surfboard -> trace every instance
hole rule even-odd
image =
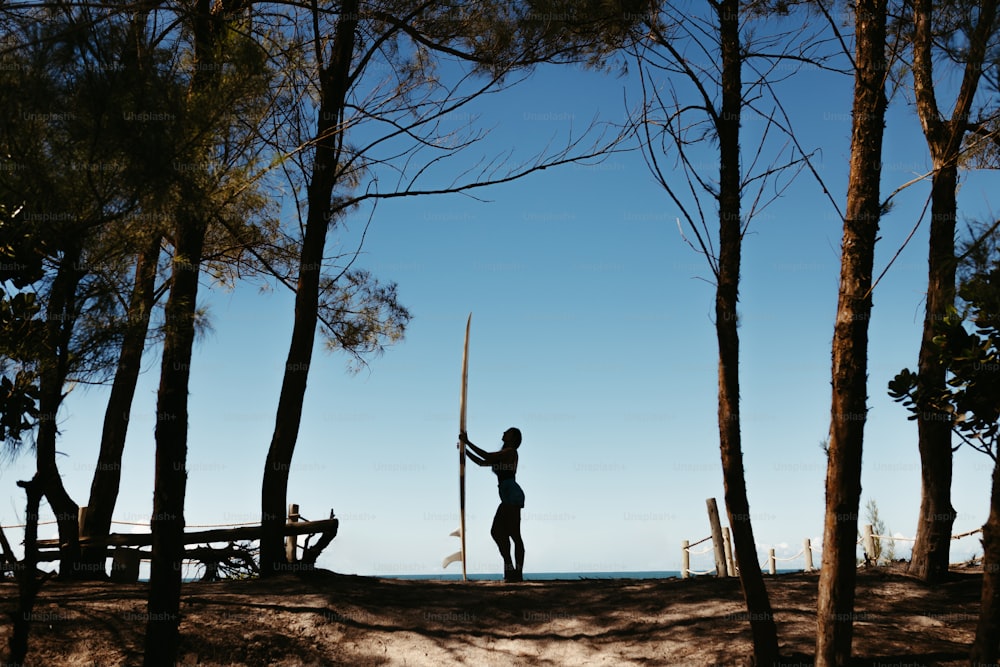
[[[467,581],[467,569],[465,527],[465,506],[466,502],[465,485],[465,468],[466,456],[464,443],[459,441],[459,486],[460,508],[460,524],[459,529],[450,535],[460,537],[460,550],[444,559],[443,568],[451,563],[460,560],[462,565],[462,575],[463,581]],[[460,402],[459,427],[460,432],[467,432],[467,400],[469,341],[471,326],[471,312],[467,320],[463,353]]]

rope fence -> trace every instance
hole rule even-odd
[[[716,576],[738,576],[738,567],[733,559],[729,526],[721,527],[716,502],[714,498],[707,499],[709,519],[712,526],[712,534],[693,543],[686,540],[682,540],[682,557],[681,578],[686,578],[692,575],[699,576],[715,573]],[[813,555],[821,549],[812,547],[810,538],[803,540],[803,548],[794,555],[786,557],[777,557],[774,548],[769,548],[767,557],[759,565],[762,570],[774,576],[777,572],[777,563],[799,561],[804,558],[804,571],[809,572],[814,570]],[[872,525],[866,524],[863,528],[861,537],[855,543],[863,548],[865,563],[873,560],[887,542],[915,542],[915,538],[890,535],[881,535],[874,533]],[[702,555],[714,551],[716,564],[714,568],[704,571],[691,569],[690,557]],[[952,536],[951,540],[959,540],[982,532],[982,527]],[[693,552],[692,547],[711,540],[713,544],[703,549]]]
[[[259,521],[252,522],[232,523],[206,524],[186,524],[185,527],[195,529],[224,528],[231,528],[253,526],[261,525]],[[136,526],[149,528],[152,525],[148,522],[138,522],[111,520],[112,525],[119,525]],[[26,523],[0,526],[3,530],[14,529],[22,529],[26,527]],[[39,526],[57,525],[58,521],[53,520],[49,521],[41,521],[36,524]]]
[[[689,551],[689,554],[694,555],[700,555],[706,553],[708,553],[714,550],[714,547],[710,546],[700,551],[694,552]]]

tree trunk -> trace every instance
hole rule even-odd
[[[722,102],[717,124],[720,148],[720,184],[719,207],[720,250],[716,306],[716,327],[719,351],[719,395],[718,415],[726,507],[732,533],[741,586],[747,608],[753,641],[754,664],[769,667],[778,661],[777,633],[771,606],[758,559],[750,515],[742,456],[739,395],[739,344],[737,307],[741,257],[742,226],[741,209],[740,120],[742,105],[742,88],[739,28],[740,12],[738,0],[726,0],[718,5],[722,64]]]
[[[887,9],[885,0],[860,0],[856,5],[856,62],[849,180],[842,246],[842,260],[837,312],[832,349],[832,400],[822,563],[818,595],[816,667],[847,665],[851,658],[856,574],[856,540],[861,488],[861,470],[864,427],[867,414],[867,351],[874,252],[880,214],[879,183],[886,98],[884,89],[887,70],[885,55]]]
[[[110,531],[112,518],[118,496],[121,476],[121,462],[127,434],[131,408],[139,375],[151,313],[155,299],[155,284],[161,241],[160,233],[154,233],[146,242],[146,247],[138,256],[135,269],[134,285],[127,313],[128,321],[115,375],[105,414],[100,449],[92,482],[83,533],[94,541],[106,538]],[[94,578],[103,578],[106,574],[106,545],[98,543],[83,549],[83,558],[87,574]]]
[[[981,608],[975,636],[970,655],[970,667],[978,667],[997,664],[1000,653],[1000,466],[995,462],[993,473],[989,515],[986,523],[983,527],[982,545],[984,550],[983,563],[983,579],[981,595]]]
[[[977,23],[971,35],[963,78],[956,99],[951,120],[944,120],[938,109],[933,72],[933,0],[914,0],[913,71],[916,106],[933,161],[931,216],[926,307],[917,374],[922,387],[932,390],[945,387],[945,369],[938,360],[933,340],[936,324],[942,320],[955,301],[956,258],[953,251],[957,213],[957,165],[973,102],[982,74],[987,45],[996,27],[997,0],[984,0],[981,4]],[[948,414],[924,406],[917,415],[922,487],[920,511],[909,573],[929,583],[941,581],[948,573],[951,535],[956,514],[951,502],[952,463],[951,426]]]
[[[194,324],[199,270],[206,229],[204,217],[194,204],[184,204],[178,214],[174,242],[174,255],[169,296],[165,311],[165,330],[157,404],[155,434],[156,449],[153,503],[151,563],[144,666],[174,666],[177,651],[182,561],[184,557],[184,502],[186,490],[186,469],[188,414],[188,391],[191,356],[195,332]],[[198,197],[189,197],[186,202],[198,202]]]
[[[949,569],[951,535],[956,514],[951,502],[952,460],[950,415],[925,406],[917,415],[919,449],[921,460],[921,498],[916,537],[908,570],[913,575],[929,583],[939,582],[946,577]],[[955,302],[956,259],[954,252],[955,242],[957,169],[953,163],[935,171],[932,180],[932,192],[927,297],[918,369],[921,384],[927,388],[945,388],[945,369],[938,359],[939,353],[933,340],[937,333],[935,329]]]
[[[207,218],[201,204],[207,199],[201,194],[202,183],[182,179],[180,198],[175,218],[170,290],[164,314],[164,338],[157,401],[155,436],[156,450],[153,500],[151,562],[144,658],[144,667],[169,667],[174,666],[179,643],[179,618],[182,566],[185,553],[184,536],[184,508],[187,476],[186,469],[188,418],[188,394],[197,302],[198,281],[207,227]],[[218,56],[218,43],[223,24],[224,5],[213,0],[196,0],[192,9],[192,33],[195,67],[190,86],[188,104],[206,103],[217,88],[221,68]],[[206,126],[191,154],[211,162],[213,132]]]
[[[285,520],[289,471],[298,433],[318,319],[319,288],[326,236],[331,216],[331,199],[338,175],[337,171],[343,138],[340,124],[350,80],[350,70],[358,21],[358,0],[345,0],[337,23],[330,62],[320,72],[321,96],[314,164],[308,191],[308,212],[301,252],[295,306],[293,330],[276,414],[275,427],[266,460],[262,483],[260,572],[263,578],[287,569],[282,530]]]
[[[76,242],[70,242],[65,249],[52,285],[46,315],[44,352],[46,356],[42,363],[39,379],[39,422],[36,437],[36,459],[37,465],[35,477],[56,518],[60,543],[59,578],[76,578],[81,574],[79,540],[78,506],[71,498],[63,485],[56,461],[56,448],[58,437],[57,415],[64,397],[63,391],[69,369],[69,346],[76,317],[75,298],[81,275],[78,265],[81,258],[81,246]]]
[[[49,574],[39,577],[37,567],[38,560],[37,541],[37,531],[39,519],[39,507],[43,492],[37,478],[30,481],[17,483],[26,492],[26,522],[24,542],[24,558],[15,567],[19,595],[16,615],[13,619],[12,633],[8,640],[9,652],[5,665],[23,665],[26,659],[33,611],[39,590]],[[9,547],[4,541],[5,550]]]

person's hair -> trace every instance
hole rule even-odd
[[[514,447],[518,447],[521,443],[522,439],[522,434],[520,430],[515,427],[510,427],[507,432],[512,434],[513,438],[513,443]]]

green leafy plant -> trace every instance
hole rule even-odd
[[[871,498],[865,503],[865,517],[868,524],[872,526],[873,534],[873,553],[867,555],[871,563],[876,565],[891,563],[895,558],[895,541],[891,536],[891,531],[881,517],[875,499]]]

